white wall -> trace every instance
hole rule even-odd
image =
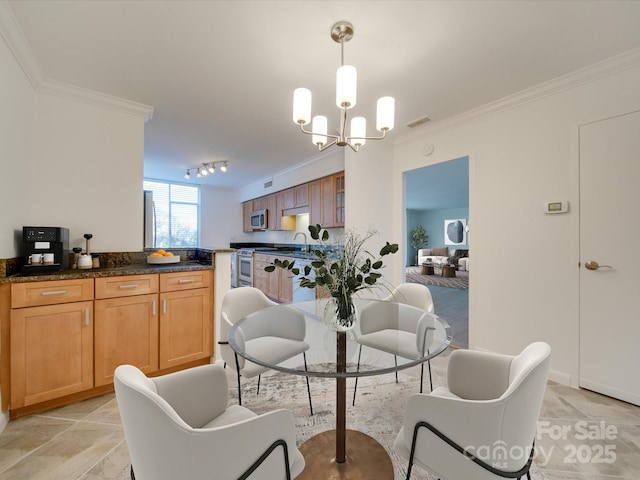
[[[14,256],[17,248],[17,240],[12,233],[16,225],[20,225],[28,207],[24,200],[27,181],[27,167],[31,158],[31,134],[34,111],[34,93],[30,83],[5,43],[0,36],[0,178],[2,182],[0,186],[0,258],[10,258]]]
[[[580,81],[589,71],[564,80],[540,87],[537,92],[527,92],[485,115],[475,115],[431,127],[396,142],[394,154],[393,187],[388,203],[374,202],[375,208],[365,208],[363,199],[371,189],[370,182],[352,182],[348,184],[347,221],[352,222],[354,205],[362,223],[390,217],[393,231],[402,231],[404,223],[403,172],[468,155],[470,163],[470,223],[473,227],[470,244],[473,254],[473,267],[470,279],[470,348],[515,354],[528,343],[537,340],[544,340],[552,346],[552,379],[578,386],[579,285],[578,280],[579,243],[579,194],[578,125],[640,109],[640,62],[637,55],[632,67],[612,68],[613,73],[592,75],[589,80]],[[571,206],[570,213],[563,215],[542,215],[543,201],[568,200]],[[350,178],[371,178],[370,162],[350,162]],[[403,275],[401,262],[393,261],[393,280],[400,281]],[[434,144],[436,153],[427,158],[422,152],[424,144]],[[379,182],[378,187],[384,191],[388,182]]]
[[[70,247],[85,247],[84,233],[92,233],[91,250],[97,252],[140,251],[143,245],[143,198],[142,194],[144,139],[144,121],[141,117],[49,94],[37,93],[32,137],[33,157],[26,168],[29,181],[24,183],[21,198],[26,204],[26,211],[13,228],[21,229],[22,225],[62,226],[70,229]]]
[[[243,222],[243,216],[240,191],[236,189],[232,189],[207,186],[201,186],[200,238],[200,246],[204,248],[220,248],[229,247],[229,243],[235,241],[242,234]]]

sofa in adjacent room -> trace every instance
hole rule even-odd
[[[432,263],[437,265],[448,264],[457,266],[457,270],[462,270],[469,271],[469,262],[468,249],[450,249],[447,247],[434,247],[429,249],[422,249],[418,250],[418,265],[422,265],[424,263]]]

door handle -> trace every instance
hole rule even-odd
[[[597,261],[589,261],[585,263],[585,268],[592,271],[598,270],[600,268],[613,268],[612,266],[606,265],[599,265]]]

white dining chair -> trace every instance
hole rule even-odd
[[[280,409],[258,415],[239,405],[228,405],[228,383],[226,371],[220,365],[210,364],[148,379],[137,367],[129,365],[117,366],[114,375],[116,398],[131,462],[131,478],[139,480],[200,480],[205,478],[266,480],[295,478],[304,470],[305,460],[296,445],[296,430],[294,418],[290,410]]]
[[[243,327],[241,336],[237,338],[246,353],[259,352],[255,357],[273,364],[278,364],[296,356],[302,354],[305,370],[307,370],[306,353],[310,346],[305,340],[306,326],[304,314],[292,307],[287,308],[269,309],[279,304],[272,301],[259,289],[252,287],[239,287],[230,290],[224,295],[221,308],[220,342],[221,355],[226,365],[233,369],[237,375],[239,405],[242,405],[241,384],[241,377],[249,378],[258,377],[257,393],[259,393],[261,374],[270,369],[249,361],[235,352],[228,343],[229,332],[234,324],[241,319],[263,309],[263,317],[261,322],[252,322]],[[310,411],[313,416],[313,409],[308,375],[306,379]]]
[[[520,478],[525,475],[530,480],[529,470],[534,453],[534,443],[538,420],[544,396],[549,368],[550,346],[543,342],[536,342],[527,346],[519,355],[514,356],[459,349],[452,352],[448,361],[447,379],[448,387],[439,387],[429,394],[417,394],[410,397],[402,427],[395,440],[394,447],[397,453],[409,461],[406,479],[410,479],[412,467],[415,463],[440,479],[459,480],[495,480],[501,478]]]
[[[427,330],[417,328],[426,326],[428,321],[433,328],[433,319],[427,316],[420,322],[417,317],[410,321],[398,322],[397,313],[392,306],[383,307],[378,301],[365,306],[360,313],[359,320],[360,332],[356,337],[356,342],[359,343],[358,364],[357,368],[359,372],[362,349],[364,345],[393,355],[397,367],[397,356],[410,359],[416,359],[427,354],[432,334]],[[413,283],[404,283],[395,288],[383,301],[394,304],[405,304],[419,309],[430,314],[434,314],[434,305],[430,291],[425,285]],[[420,394],[423,390],[424,364],[421,364]],[[430,386],[433,391],[431,364],[427,360]],[[355,405],[358,380],[356,376],[352,405]],[[398,375],[396,371],[396,382],[398,382]]]

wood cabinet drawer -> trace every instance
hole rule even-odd
[[[154,293],[158,292],[159,283],[158,274],[152,274],[148,275],[135,275],[100,278],[95,279],[95,299],[101,299],[130,296]]]
[[[77,279],[73,280],[66,280],[50,281],[27,283],[16,283],[11,285],[11,308],[17,308],[59,304],[89,300],[93,300],[94,290],[94,283],[93,279]]]
[[[186,272],[166,273],[160,275],[160,291],[164,292],[169,291],[176,291],[200,288],[205,288],[211,286],[212,270],[197,270],[199,271]]]

